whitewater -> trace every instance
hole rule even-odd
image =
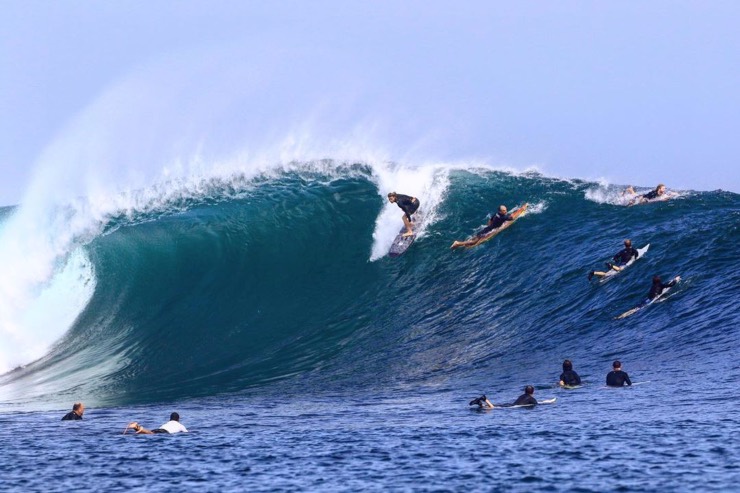
[[[151,489],[192,488],[204,480],[218,490],[317,489],[416,489],[419,484],[456,490],[483,481],[513,489],[645,490],[728,489],[737,479],[738,444],[726,438],[737,433],[738,270],[739,199],[735,193],[677,190],[675,199],[627,208],[620,185],[545,176],[535,171],[498,170],[475,163],[406,164],[325,159],[162,179],[147,187],[75,197],[68,201],[40,200],[0,210],[2,279],[0,407],[4,441],[22,430],[36,430],[0,455],[11,488],[45,489],[50,476],[60,476],[59,490],[77,474],[96,473],[106,491],[142,487],[147,477],[128,469],[129,457],[147,454],[147,467],[162,467],[171,455],[186,455],[197,464],[169,469]],[[418,196],[425,218],[413,247],[399,259],[385,255],[401,223],[401,211],[384,197],[390,190]],[[529,201],[530,213],[488,243],[468,251],[449,251],[451,241],[472,235],[502,203],[511,208]],[[645,257],[607,284],[588,283],[586,275],[612,257],[625,238],[651,246]],[[193,433],[161,443],[119,434],[131,419],[153,426],[176,409]],[[498,402],[515,399],[527,383],[535,386],[537,398],[557,397],[557,404],[530,409],[471,413],[466,403],[484,392]],[[683,280],[666,298],[626,320],[613,319],[642,300],[655,274]],[[602,388],[613,359],[620,359],[637,387],[619,390]],[[555,385],[564,358],[572,359],[586,386],[566,392]],[[70,439],[82,442],[85,454],[64,455],[57,467],[29,466],[56,458]],[[89,407],[82,422],[67,424],[57,420],[77,400]]]

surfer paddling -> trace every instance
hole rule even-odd
[[[663,184],[658,184],[654,190],[645,194],[637,196],[628,203],[628,206],[647,203],[647,202],[661,198],[665,198],[666,194],[666,186]],[[636,193],[631,186],[625,190],[624,194],[634,194]]]
[[[644,304],[651,302],[658,297],[663,293],[664,289],[673,287],[681,279],[679,275],[667,283],[663,283],[659,275],[655,275],[652,280],[652,284],[649,292],[646,299],[644,300]]]
[[[526,406],[534,406],[538,404],[537,400],[533,397],[534,391],[534,387],[530,385],[525,387],[524,392],[513,404],[498,404],[495,406],[489,401],[485,395],[483,395],[469,402],[469,406],[477,405],[479,409],[492,409],[495,407],[503,407]]]
[[[461,241],[454,241],[450,248],[453,250],[460,247],[472,247],[477,245],[486,239],[494,233],[494,231],[502,227],[507,222],[513,221],[526,210],[528,204],[526,203],[513,213],[507,213],[507,207],[504,205],[500,205],[498,212],[490,217],[486,227],[477,232],[474,236],[467,240]]]
[[[179,422],[180,416],[176,411],[170,414],[170,421],[153,430],[148,430],[136,422],[129,423],[122,434],[125,434],[128,429],[133,429],[136,434],[157,434],[161,433],[172,434],[183,432],[187,433],[189,431]]]
[[[387,195],[389,202],[394,203],[405,212],[402,218],[407,231],[402,235],[406,237],[414,235],[412,227],[413,224],[411,216],[418,210],[420,203],[417,198],[401,194],[395,192],[391,192]]]
[[[616,254],[613,258],[613,263],[608,262],[606,263],[608,270],[621,271],[624,266],[634,257],[635,259],[639,258],[639,252],[633,247],[630,239],[624,239],[624,246],[626,247]],[[591,271],[588,275],[589,282],[594,276],[601,277],[607,276],[607,272],[597,271]]]

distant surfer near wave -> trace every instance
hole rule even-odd
[[[85,408],[83,403],[79,402],[74,404],[72,410],[63,417],[62,416],[61,420],[82,420]]]
[[[407,230],[403,235],[405,237],[414,235],[412,227],[413,224],[411,216],[418,210],[420,203],[417,198],[401,194],[397,194],[396,192],[390,192],[387,196],[389,201],[395,204],[405,212],[402,218]]]
[[[622,366],[620,361],[617,360],[613,362],[613,370],[607,374],[606,381],[606,385],[612,387],[621,387],[625,385],[631,386],[632,384],[627,373],[621,370]]]
[[[563,371],[560,376],[559,383],[560,386],[567,386],[571,387],[581,385],[581,380],[578,374],[573,370],[573,366],[570,360],[566,359],[563,363],[562,367]]]
[[[526,210],[527,203],[509,215],[506,205],[500,205],[497,213],[491,216],[486,226],[469,239],[464,241],[454,241],[450,248],[455,249],[459,247],[468,247],[477,245],[479,243],[489,234],[494,230],[501,227],[507,222],[512,221]]]
[[[645,194],[637,196],[628,202],[628,206],[646,203],[650,201],[666,197],[666,186],[663,184],[658,184],[654,190]],[[626,194],[637,194],[630,185],[624,192]]]
[[[618,271],[622,270],[623,266],[629,262],[634,257],[635,259],[639,258],[639,252],[633,247],[630,239],[625,239],[624,242],[625,248],[616,254],[613,258],[614,263],[606,263],[608,269]],[[608,272],[595,271],[591,271],[588,275],[589,282],[593,276],[602,277],[606,276]]]
[[[124,431],[124,435],[128,429],[133,429],[136,434],[156,434],[163,433],[172,434],[189,431],[179,422],[180,416],[176,411],[170,414],[170,421],[153,430],[148,430],[136,422],[129,423]]]

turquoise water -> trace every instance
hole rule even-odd
[[[627,208],[615,188],[587,182],[477,170],[449,170],[421,201],[427,223],[407,254],[394,260],[379,254],[400,226],[400,210],[389,209],[371,171],[359,166],[342,175],[288,172],[239,187],[219,186],[145,210],[121,211],[101,218],[94,233],[75,237],[73,250],[84,254],[90,296],[45,354],[0,377],[0,435],[16,444],[0,453],[8,487],[48,491],[76,485],[79,477],[95,476],[99,489],[212,490],[486,489],[600,491],[732,490],[738,479],[738,390],[738,254],[740,199],[732,193],[681,191],[674,200]],[[450,252],[450,243],[476,231],[501,202],[512,207],[529,201],[530,212],[494,239],[473,250]],[[611,257],[628,236],[638,248],[650,242],[650,251],[628,270],[603,285],[588,282],[585,275]],[[528,410],[469,411],[467,401],[484,392],[495,402],[513,401],[527,384],[535,385],[537,398],[557,397],[557,403]],[[193,432],[187,436],[121,436],[128,420],[156,427],[175,409]],[[643,300],[655,273],[667,279],[680,274],[683,281],[661,301],[622,321],[613,318]],[[554,387],[564,358],[570,358],[587,385],[571,392]],[[602,388],[613,359],[620,359],[637,387],[616,390]],[[57,422],[72,402],[82,400],[89,408],[82,423]],[[3,210],[5,222],[15,209]]]

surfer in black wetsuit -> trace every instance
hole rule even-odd
[[[504,205],[500,205],[497,213],[492,215],[489,220],[486,227],[477,232],[474,236],[467,240],[463,241],[454,241],[450,249],[455,249],[461,246],[473,246],[480,242],[482,239],[492,231],[500,227],[506,222],[513,221],[521,210],[526,207],[526,204],[519,209],[514,213],[507,213],[507,207]]]
[[[639,196],[631,200],[628,205],[632,205],[644,203],[662,197],[666,192],[666,186],[663,184],[658,184],[654,190],[645,194]],[[630,191],[634,193],[634,189]],[[630,187],[628,191],[632,188]]]
[[[560,375],[559,386],[574,386],[581,385],[581,380],[578,374],[573,370],[573,366],[571,361],[566,359],[563,363],[562,367],[564,372]]]
[[[630,239],[625,239],[624,242],[625,247],[613,257],[613,263],[607,262],[606,264],[609,270],[619,271],[634,257],[636,260],[639,256],[639,252],[632,245]],[[588,279],[591,280],[593,276],[603,277],[607,275],[607,272],[595,271],[591,271],[588,275]]]
[[[66,414],[61,420],[82,420],[85,408],[82,402],[73,404],[72,411]]]
[[[672,287],[680,280],[680,276],[675,276],[677,277],[667,283],[662,283],[660,276],[657,275],[652,278],[652,284],[649,292],[647,296],[641,305],[644,305],[649,303],[662,294],[664,289]]]
[[[537,404],[537,400],[533,397],[534,391],[534,387],[530,385],[527,385],[524,390],[525,393],[520,396],[512,405],[515,406],[532,406]]]
[[[387,194],[389,202],[397,204],[404,212],[402,218],[407,231],[403,235],[404,237],[413,235],[412,222],[411,216],[416,212],[419,207],[420,203],[417,198],[401,194],[397,194],[396,192],[391,192]]]
[[[621,370],[621,362],[617,360],[613,362],[613,370],[609,372],[606,378],[606,385],[612,387],[621,387],[625,385],[631,386],[632,384],[627,373]]]
[[[491,409],[495,407],[503,407],[526,406],[533,406],[537,404],[537,400],[533,396],[534,390],[534,386],[526,386],[524,390],[526,392],[518,398],[513,404],[499,404],[495,405],[490,402],[485,395],[470,401],[469,405],[477,405],[479,409]]]

